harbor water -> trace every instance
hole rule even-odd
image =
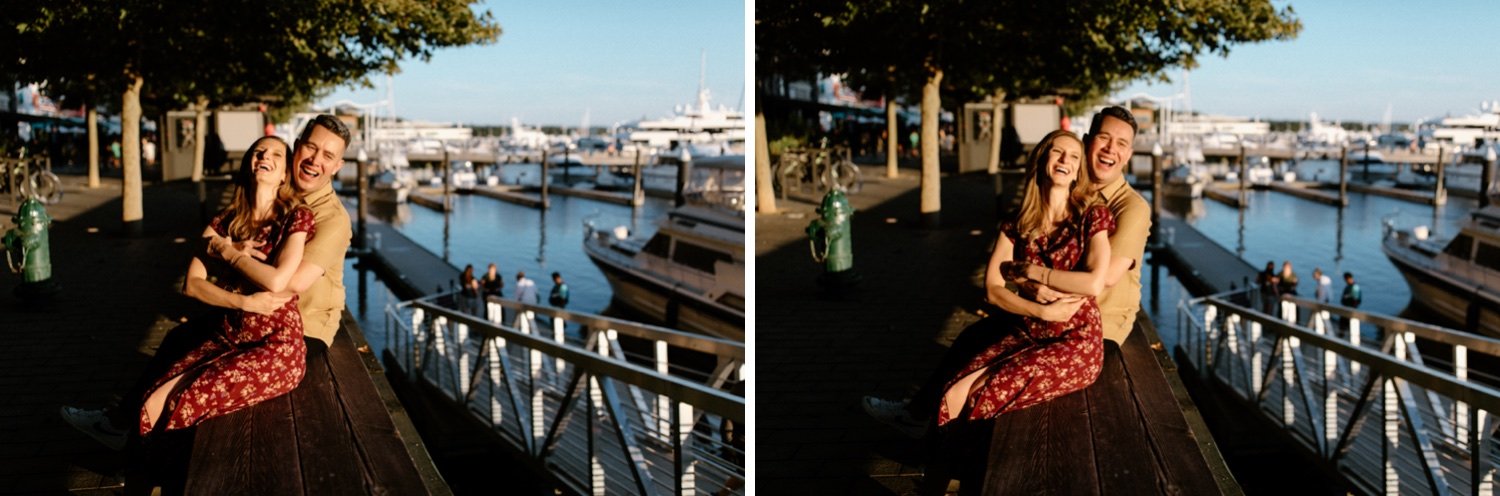
[[[1196,200],[1166,198],[1164,210],[1183,219],[1211,239],[1237,255],[1259,271],[1271,260],[1279,273],[1283,261],[1290,261],[1299,279],[1298,295],[1311,298],[1317,288],[1311,270],[1319,268],[1332,279],[1331,298],[1336,305],[1345,286],[1342,273],[1351,272],[1364,293],[1361,309],[1456,328],[1462,323],[1449,321],[1411,302],[1411,291],[1401,274],[1382,252],[1383,219],[1391,218],[1398,227],[1429,226],[1434,237],[1442,240],[1455,234],[1470,212],[1479,207],[1475,199],[1450,196],[1447,205],[1435,207],[1372,194],[1349,192],[1349,205],[1344,209],[1267,190],[1250,190],[1244,211],[1207,198]],[[1177,302],[1192,297],[1166,266],[1154,264],[1150,254],[1142,272],[1143,304],[1169,347],[1176,342]],[[1315,160],[1302,162],[1295,169],[1298,178],[1337,177],[1337,161]],[[1361,179],[1360,167],[1350,164],[1351,177]]]
[[[369,218],[390,224],[407,237],[460,269],[472,263],[476,277],[483,277],[489,263],[495,263],[505,282],[504,297],[515,297],[517,270],[536,283],[539,297],[544,304],[552,288],[551,272],[560,272],[570,290],[569,310],[608,315],[658,325],[643,315],[611,305],[612,291],[602,272],[585,255],[582,245],[585,233],[584,221],[591,220],[602,230],[626,225],[632,234],[651,235],[672,207],[671,200],[648,197],[640,208],[557,194],[550,195],[551,209],[544,210],[477,195],[453,193],[452,211],[446,214],[420,205],[370,202],[367,207]],[[385,306],[400,300],[391,294],[375,271],[360,264],[356,257],[345,261],[345,281],[347,306],[365,330],[375,352],[385,349]],[[504,166],[502,183],[510,183],[527,170],[536,171],[536,165]],[[345,199],[353,218],[355,211],[353,199]]]

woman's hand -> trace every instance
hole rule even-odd
[[[292,293],[274,293],[262,291],[247,296],[244,301],[242,310],[249,312],[264,315],[269,315],[292,299]]]
[[[1049,286],[1043,284],[1034,280],[1027,280],[1018,284],[1024,295],[1039,303],[1046,304],[1052,303],[1060,299],[1072,297],[1082,297],[1079,295],[1058,291]]]
[[[1051,322],[1065,322],[1071,319],[1085,301],[1085,297],[1074,295],[1067,295],[1048,304],[1043,304],[1040,319]]]
[[[1007,280],[1019,283],[1027,279],[1027,275],[1031,264],[1023,261],[1006,261],[1001,263],[999,269],[1002,276]]]

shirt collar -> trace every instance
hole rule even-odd
[[[1099,190],[1099,192],[1104,199],[1109,200],[1113,200],[1121,194],[1122,190],[1127,187],[1127,183],[1124,178],[1124,175],[1122,174]]]
[[[318,204],[330,198],[334,193],[331,182],[322,187],[309,193],[304,196],[304,200],[308,205]]]

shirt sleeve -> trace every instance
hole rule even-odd
[[[1104,232],[1113,236],[1117,226],[1114,217],[1104,205],[1096,205],[1090,208],[1088,216],[1089,224],[1087,227],[1088,237],[1092,237],[1100,232]]]
[[[343,263],[345,253],[352,238],[352,228],[347,216],[339,215],[334,215],[320,224],[315,224],[314,229],[319,234],[307,242],[304,254],[304,261],[313,263],[327,271],[340,267]]]
[[[230,211],[226,209],[221,211],[211,219],[208,225],[214,232],[220,236],[227,236],[227,219]]]
[[[299,232],[304,232],[308,234],[308,241],[314,240],[316,233],[316,228],[315,217],[311,210],[305,207],[297,207],[291,213],[291,225],[287,235]]]
[[[1115,230],[1110,239],[1112,257],[1126,257],[1132,261],[1132,268],[1139,265],[1144,255],[1144,251],[1151,224],[1148,206],[1142,201],[1138,202],[1127,202],[1124,207],[1114,214]]]

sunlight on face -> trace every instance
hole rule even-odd
[[[1057,139],[1049,150],[1045,173],[1053,185],[1070,185],[1077,179],[1083,158],[1083,149],[1080,142],[1069,139]]]
[[[251,169],[257,184],[274,187],[286,182],[286,148],[281,143],[271,139],[263,139],[258,142],[247,153],[251,154],[252,160]]]
[[[1105,116],[1101,122],[1097,133],[1091,138],[1089,159],[1096,187],[1101,187],[1110,183],[1122,176],[1124,170],[1129,164],[1130,159],[1134,152],[1133,147],[1134,132],[1128,123],[1112,116]]]

